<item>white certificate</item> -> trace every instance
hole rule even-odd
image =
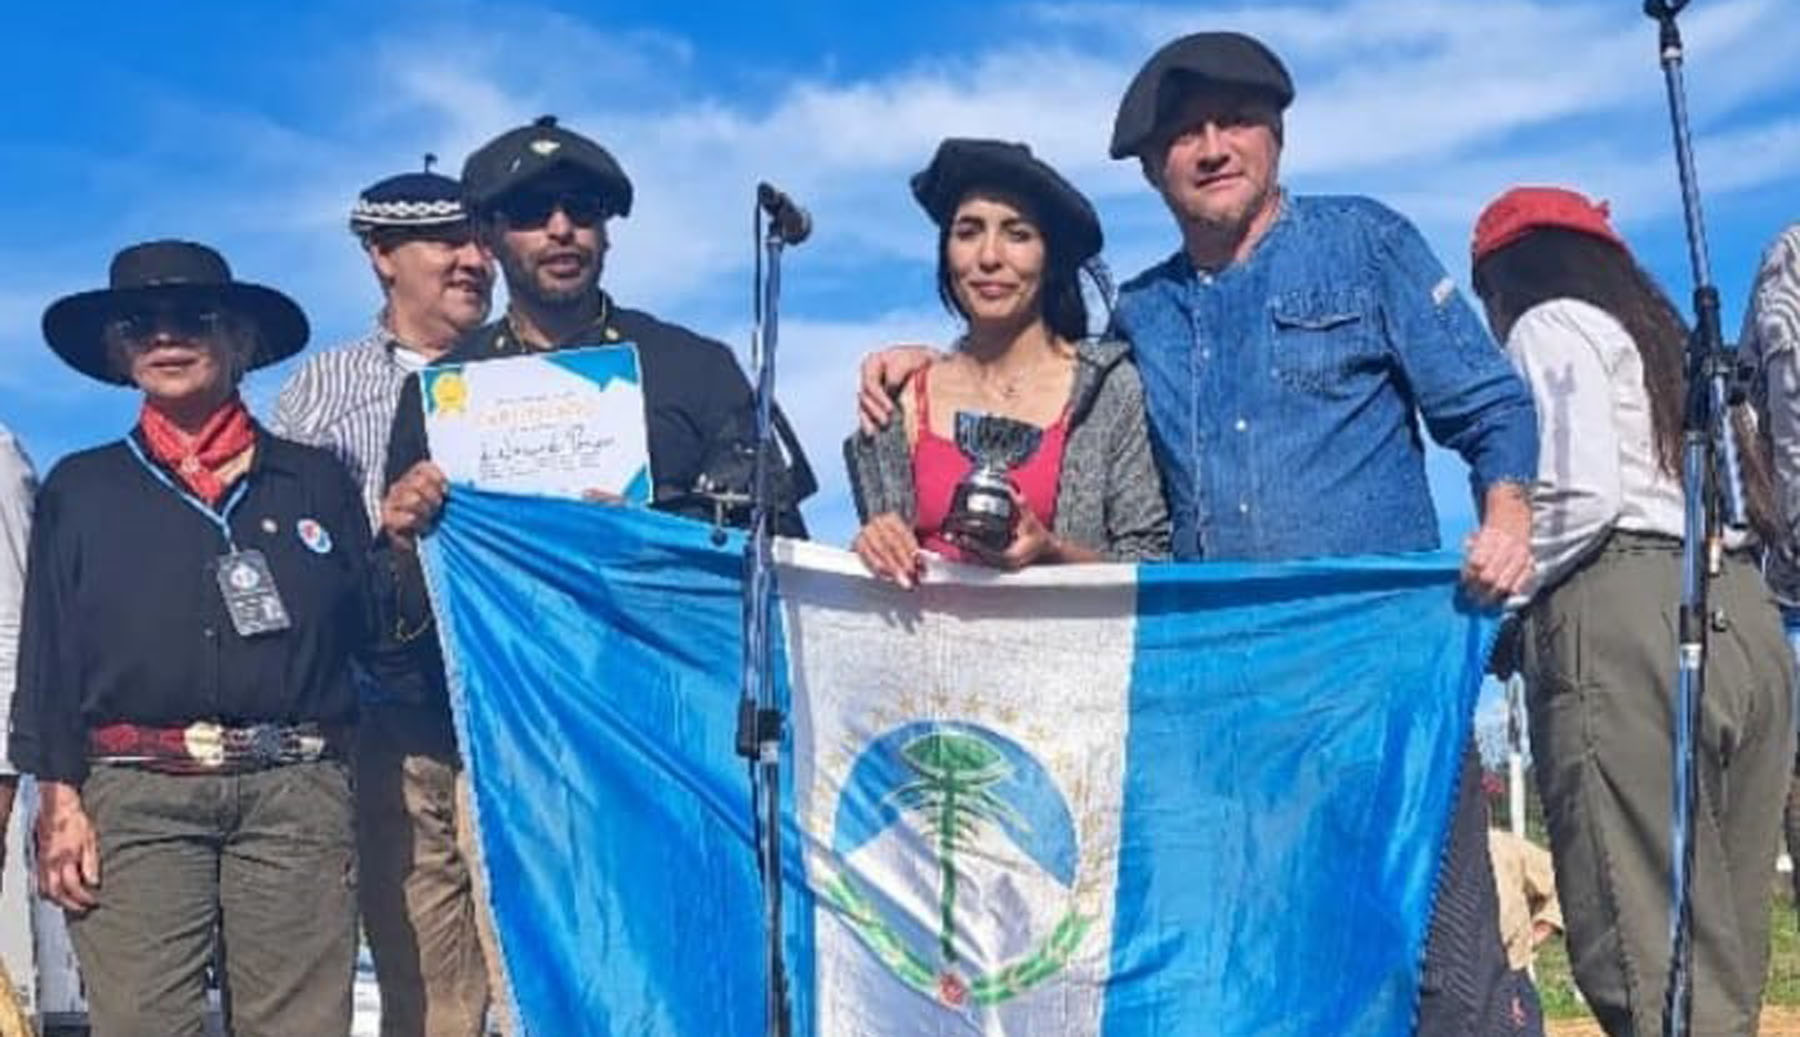
[[[624,498],[628,503],[648,504],[652,490],[642,378],[636,347],[628,343],[425,368],[421,373],[422,402],[430,455],[450,481],[496,491],[568,497],[599,491]]]

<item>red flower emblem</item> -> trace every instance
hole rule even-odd
[[[969,992],[966,984],[962,978],[951,972],[945,972],[940,975],[938,982],[938,990],[939,996],[943,1003],[952,1007],[961,1007],[965,1002]]]

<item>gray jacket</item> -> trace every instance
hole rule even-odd
[[[1141,380],[1122,342],[1088,340],[1078,344],[1068,431],[1057,494],[1054,533],[1116,561],[1166,558],[1170,551],[1170,525],[1160,477],[1151,452]],[[910,523],[916,520],[915,483],[905,422],[897,417],[873,436],[854,435],[845,442],[845,456],[855,503],[862,522],[891,511]]]

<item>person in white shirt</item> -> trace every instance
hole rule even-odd
[[[1513,188],[1491,203],[1476,222],[1472,280],[1493,328],[1536,396],[1541,446],[1540,470],[1531,492],[1536,580],[1522,615],[1522,663],[1527,682],[1534,774],[1545,809],[1576,983],[1609,1035],[1661,1032],[1669,950],[1671,745],[1682,568],[1683,494],[1680,473],[1687,330],[1675,307],[1634,260],[1602,205],[1560,188]],[[1710,590],[1706,697],[1699,741],[1700,802],[1693,890],[1693,1031],[1711,1034],[1754,1034],[1768,965],[1769,897],[1783,797],[1795,747],[1789,657],[1774,602],[1742,537],[1729,546]],[[1741,437],[1753,524],[1772,533],[1774,509],[1767,465],[1753,434]]]
[[[36,481],[32,464],[10,431],[0,425],[0,744],[4,744],[10,728],[11,708],[15,687],[27,548]],[[8,760],[0,757],[0,862],[4,859],[5,835],[9,828],[19,776]]]
[[[0,426],[0,745],[7,741],[15,685],[27,548],[36,481],[32,465],[18,442],[4,426]],[[32,1032],[10,977],[0,966],[0,1035],[25,1037]],[[17,790],[18,773],[0,753],[0,864],[4,863],[5,846]]]

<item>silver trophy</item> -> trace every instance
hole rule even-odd
[[[1008,472],[1032,456],[1042,439],[1042,428],[1022,421],[979,412],[960,411],[956,414],[955,437],[957,445],[975,466],[955,489],[945,524],[945,532],[997,551],[1003,551],[1012,539],[1017,516]]]

